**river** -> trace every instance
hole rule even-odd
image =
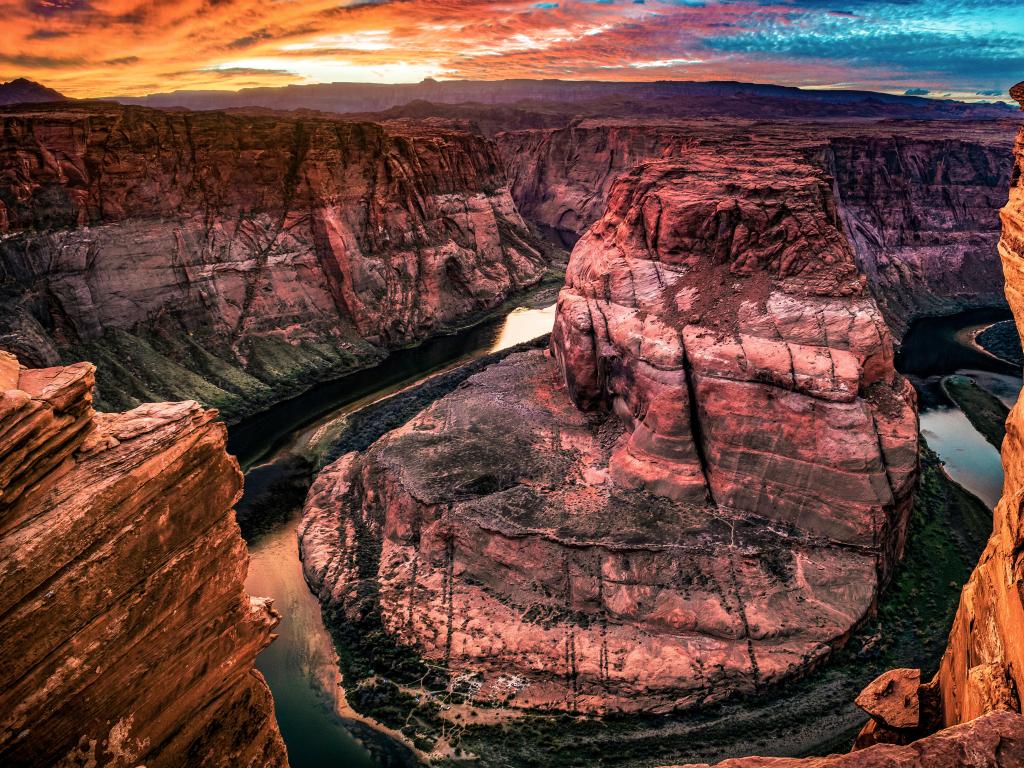
[[[334,646],[323,623],[319,603],[309,591],[302,575],[295,529],[301,509],[296,505],[279,525],[250,542],[250,561],[246,589],[249,594],[271,597],[282,616],[277,639],[258,656],[256,666],[266,677],[274,698],[277,717],[293,768],[360,768],[415,764],[407,749],[366,725],[346,702]],[[316,387],[233,429],[229,445],[246,472],[246,497],[262,493],[296,456],[312,456],[323,446],[330,429],[355,411],[419,381],[431,375],[550,332],[554,317],[554,305],[517,307],[504,316],[393,354],[378,366]]]
[[[963,412],[948,400],[941,390],[940,383],[943,377],[953,374],[968,376],[1012,408],[1022,385],[1020,368],[990,354],[975,343],[974,338],[984,328],[1010,317],[1009,310],[989,309],[965,312],[956,315],[918,320],[908,331],[897,359],[897,368],[912,379],[920,395],[920,430],[930,446],[942,459],[950,476],[962,486],[973,493],[990,507],[994,507],[1002,492],[1003,472],[999,452],[972,426]]]
[[[346,702],[334,646],[323,624],[319,604],[307,588],[302,575],[295,530],[300,509],[296,504],[279,524],[250,543],[250,566],[246,589],[251,594],[271,597],[282,615],[278,639],[257,657],[257,666],[268,681],[274,697],[279,722],[293,768],[377,767],[412,765],[415,761],[410,750],[365,724]],[[518,307],[503,317],[395,353],[375,368],[321,385],[232,430],[231,445],[247,473],[246,496],[259,495],[295,456],[315,456],[328,442],[333,430],[355,411],[441,371],[547,333],[552,325],[554,306]],[[1002,471],[998,452],[971,426],[962,412],[947,401],[939,386],[942,376],[958,373],[969,376],[1011,406],[1022,384],[1019,369],[985,352],[973,342],[976,332],[1009,316],[1007,311],[980,311],[917,321],[906,336],[896,366],[915,381],[921,400],[921,431],[956,480],[992,507],[1001,493]]]

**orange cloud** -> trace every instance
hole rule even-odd
[[[0,51],[0,79],[27,76],[72,96],[134,95],[190,88],[233,89],[246,86],[335,81],[410,82],[426,77],[487,79],[543,77],[644,80],[665,79],[738,79],[821,86],[852,79],[849,63],[821,57],[792,58],[718,49],[705,43],[711,38],[754,28],[796,26],[818,18],[799,11],[800,0],[780,0],[774,5],[757,0],[594,0],[350,0],[123,0],[0,0],[0,22],[4,43]],[[854,78],[860,86],[894,81],[892,69],[881,63],[859,62]],[[856,17],[822,9],[817,14],[856,23]],[[919,79],[912,85],[934,85]]]

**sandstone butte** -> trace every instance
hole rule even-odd
[[[1005,478],[1002,498],[994,511],[992,535],[962,595],[938,674],[931,681],[913,688],[920,670],[894,670],[878,678],[857,700],[873,716],[858,739],[858,745],[874,744],[848,755],[804,759],[744,758],[719,762],[721,768],[867,768],[876,766],[985,767],[1024,765],[1024,719],[1021,714],[1021,693],[1024,683],[1024,471],[1024,403],[1020,399],[1008,418],[1002,456]],[[998,245],[1006,283],[1006,293],[1019,330],[1024,334],[1024,127],[1017,134],[1009,200],[1001,210],[1002,236]],[[1024,82],[1010,90],[1024,110]],[[904,743],[915,735],[922,737],[903,746],[883,742]]]
[[[0,656],[0,764],[7,766],[91,766],[169,768],[184,766],[288,766],[267,683],[253,667],[254,656],[269,643],[278,617],[265,599],[248,597],[242,589],[248,556],[231,509],[243,482],[236,462],[225,453],[225,428],[213,412],[191,402],[147,404],[125,413],[98,414],[92,409],[93,366],[86,363],[43,369],[22,368],[14,356],[0,351]]]
[[[832,178],[834,200],[854,250],[856,261],[890,326],[901,335],[915,315],[954,312],[971,306],[1002,303],[1000,266],[996,249],[999,233],[998,209],[1005,203],[1009,182],[1008,156],[1013,145],[1009,121],[949,122],[945,121],[823,122],[692,119],[592,118],[558,129],[511,131],[496,135],[496,143],[505,161],[512,195],[522,215],[574,241],[604,213],[615,178],[639,162],[718,152],[759,154],[786,146]]]
[[[664,711],[761,689],[820,662],[870,610],[901,549],[917,468],[917,423],[914,390],[894,369],[890,331],[858,271],[827,174],[799,153],[780,146],[757,154],[698,151],[641,166],[621,176],[609,193],[607,211],[576,244],[559,301],[550,351],[519,353],[480,373],[362,454],[348,454],[320,473],[307,500],[299,535],[306,578],[325,604],[354,617],[379,609],[389,635],[457,673],[480,675],[480,696],[506,699],[510,705],[585,712]]]
[[[315,114],[301,117],[264,111],[191,113],[84,102],[7,108],[0,116],[0,275],[5,293],[0,344],[34,366],[88,358],[98,366],[98,406],[119,410],[152,400],[193,399],[218,407],[229,421],[259,409],[305,385],[379,360],[386,348],[407,344],[501,303],[509,294],[541,280],[549,259],[515,208],[493,143],[476,134],[431,122],[374,124]]]

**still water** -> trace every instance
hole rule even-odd
[[[999,452],[973,427],[960,409],[950,403],[941,391],[940,382],[945,375],[959,374],[971,377],[1010,407],[1015,403],[1022,384],[1021,369],[988,353],[974,342],[976,333],[992,324],[1010,317],[1009,310],[979,310],[946,317],[923,319],[913,325],[904,340],[897,362],[898,370],[912,378],[920,394],[920,430],[931,448],[940,456],[952,478],[991,507],[995,506],[1002,492],[1003,472]]]
[[[293,768],[355,768],[416,764],[410,750],[365,725],[347,703],[341,681],[336,651],[324,625],[317,599],[310,593],[303,578],[295,530],[300,510],[296,508],[285,523],[251,543],[247,593],[274,598],[274,606],[282,615],[277,639],[258,656],[256,666],[266,677],[274,697],[277,717]],[[504,317],[395,353],[377,367],[316,388],[263,414],[232,431],[231,448],[247,472],[273,473],[275,464],[307,451],[328,424],[436,373],[551,332],[555,306],[537,308],[517,307]]]

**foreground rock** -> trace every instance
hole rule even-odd
[[[6,766],[256,766],[284,766],[288,764],[268,688],[253,666],[254,657],[271,639],[277,616],[266,601],[243,593],[247,555],[230,507],[240,494],[242,478],[236,463],[224,452],[225,430],[212,413],[191,402],[145,405],[123,414],[96,414],[90,407],[94,368],[86,363],[47,369],[21,369],[13,356],[0,352],[0,612],[4,616],[0,650],[0,763]]]
[[[967,723],[943,731],[905,746],[882,744],[848,754],[800,759],[763,757],[750,757],[726,760],[716,764],[720,768],[1014,768],[1024,764],[1024,717],[1016,713],[996,712]],[[677,768],[708,768],[708,764],[688,764]]]
[[[1002,456],[1005,478],[1002,498],[995,510],[992,537],[961,597],[961,602],[937,680],[941,690],[943,722],[948,725],[964,722],[991,710],[1006,709],[1021,711],[1020,693],[1024,688],[1024,601],[1021,590],[1024,574],[1021,554],[1024,549],[1024,507],[1021,502],[1024,486],[1024,406],[1019,400],[1007,420]],[[1006,282],[1006,293],[1019,330],[1024,327],[1024,156],[1024,132],[1023,128],[1018,134],[1015,150],[1016,160],[1009,200],[1002,211],[1003,231],[999,246]],[[1024,86],[1022,82],[1011,92],[1024,105]]]
[[[820,662],[868,611],[899,552],[916,472],[917,424],[912,388],[893,371],[889,331],[859,278],[826,181],[811,165],[771,158],[651,163],[623,177],[611,193],[608,213],[575,248],[558,309],[551,356],[540,351],[515,355],[481,373],[361,455],[348,454],[322,472],[307,499],[300,535],[305,576],[325,604],[354,619],[378,612],[389,636],[474,682],[475,697],[519,706],[584,711],[666,711],[760,689]]]
[[[513,196],[522,214],[573,241],[603,215],[615,178],[639,163],[655,159],[709,157],[737,154],[757,156],[783,149],[832,178],[837,209],[859,266],[892,329],[901,334],[915,315],[952,312],[972,306],[1003,303],[1002,280],[996,249],[1000,226],[996,212],[1005,199],[1010,177],[1005,159],[1011,146],[1008,122],[900,122],[810,123],[790,121],[767,123],[737,120],[588,119],[557,130],[512,131],[496,136],[509,176]]]
[[[473,133],[431,124],[377,124],[274,114],[185,113],[85,103],[9,109],[0,119],[0,271],[8,311],[0,321],[0,342],[36,365],[84,357],[98,362],[101,406],[127,408],[152,399],[192,398],[220,407],[227,418],[237,418],[310,382],[379,359],[383,349],[412,342],[474,313],[496,307],[510,293],[540,280],[546,260],[511,201],[493,145]]]

